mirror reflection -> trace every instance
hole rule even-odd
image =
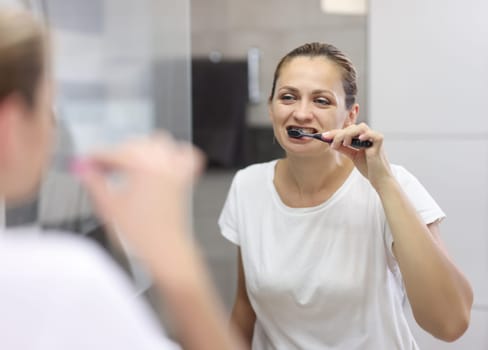
[[[361,107],[357,119],[358,123],[367,120],[366,81],[367,54],[366,45],[367,16],[364,10],[352,12],[336,7],[324,9],[318,0],[301,3],[287,1],[260,3],[256,1],[245,2],[235,1],[193,1],[191,5],[193,126],[194,142],[205,151],[210,166],[196,188],[194,208],[195,226],[199,228],[197,238],[203,246],[226,304],[230,308],[233,303],[236,285],[235,272],[236,268],[235,247],[222,239],[217,223],[229,187],[236,170],[251,164],[263,162],[283,157],[284,151],[274,136],[268,105],[268,99],[271,92],[274,70],[279,60],[290,50],[307,42],[330,42],[343,50],[352,61],[357,72],[357,89],[356,100]]]
[[[481,189],[486,188],[484,120],[479,118],[486,82],[480,78],[488,51],[478,39],[465,43],[473,58],[467,68],[455,49],[451,39],[485,28],[482,12],[462,5],[424,7],[422,3],[392,6],[385,1],[245,1],[128,1],[0,0],[0,242],[3,312],[0,329],[7,329],[6,348],[229,349],[410,349],[487,348],[481,330],[488,325],[485,272],[486,240],[483,219],[486,205]],[[442,19],[435,30],[429,25],[436,16]],[[479,158],[465,156],[478,149]],[[460,115],[474,116],[467,124]],[[471,86],[470,92],[452,87]],[[467,23],[460,31],[459,18]]]

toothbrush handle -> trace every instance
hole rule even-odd
[[[368,148],[372,146],[373,144],[372,142],[368,140],[362,141],[357,138],[353,138],[351,142],[351,146],[355,148]],[[321,134],[314,134],[313,137],[317,139],[327,143],[331,143],[333,141],[329,139],[324,139]]]
[[[332,141],[333,140],[324,139],[320,133],[315,133],[317,134],[310,134],[306,136],[310,136],[316,139],[330,144]]]
[[[368,148],[372,146],[373,144],[371,141],[367,140],[362,141],[356,138],[353,138],[351,144],[352,147],[357,148]]]

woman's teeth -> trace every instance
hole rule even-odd
[[[288,129],[290,130],[296,130],[300,131],[304,133],[308,133],[311,134],[319,132],[314,128],[292,127]]]

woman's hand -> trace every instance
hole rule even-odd
[[[111,150],[95,154],[81,162],[78,173],[91,194],[98,213],[109,227],[113,228],[124,237],[137,254],[146,261],[149,265],[163,255],[168,266],[179,261],[187,252],[188,215],[188,204],[191,186],[202,165],[202,155],[190,145],[176,142],[168,135],[160,135],[155,137],[129,142]]]
[[[128,143],[110,151],[96,154],[79,164],[77,172],[92,196],[98,212],[108,226],[116,229],[128,242],[153,275],[156,285],[160,287],[162,297],[170,312],[182,345],[186,349],[244,349],[243,343],[234,331],[230,332],[227,327],[225,313],[212,286],[202,259],[189,236],[188,202],[192,183],[202,167],[202,155],[190,145],[176,142],[169,137],[164,135]]]
[[[349,157],[354,163],[357,168],[371,183],[377,191],[383,182],[389,181],[393,178],[389,164],[383,149],[383,135],[369,128],[365,123],[355,124],[343,129],[332,130],[323,134],[323,139],[333,140],[330,147]],[[368,140],[373,143],[372,147],[359,149],[351,147],[351,142],[353,138],[358,138],[362,141]]]

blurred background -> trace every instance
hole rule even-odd
[[[433,0],[429,1],[345,0],[246,0],[72,0],[4,1],[0,4],[28,7],[46,21],[54,31],[55,67],[58,89],[56,108],[59,123],[58,144],[52,166],[37,200],[22,207],[9,209],[5,214],[6,225],[12,228],[29,225],[68,229],[95,239],[116,258],[134,280],[140,292],[150,297],[150,283],[122,242],[111,242],[94,216],[84,193],[66,171],[67,159],[97,147],[160,128],[168,129],[178,138],[193,141],[207,153],[209,167],[195,188],[193,211],[195,237],[202,247],[218,289],[229,311],[233,301],[236,285],[236,248],[220,236],[217,220],[235,171],[249,164],[273,159],[283,155],[275,143],[267,111],[267,100],[275,67],[280,58],[293,48],[306,42],[318,41],[332,43],[349,55],[359,72],[360,119],[385,134],[386,150],[391,162],[403,165],[417,176],[448,215],[441,226],[442,236],[453,258],[472,283],[475,295],[471,326],[461,339],[451,344],[439,342],[421,330],[410,317],[411,324],[421,349],[488,349],[488,125],[485,100],[488,89],[488,41],[487,2],[479,0]]]

